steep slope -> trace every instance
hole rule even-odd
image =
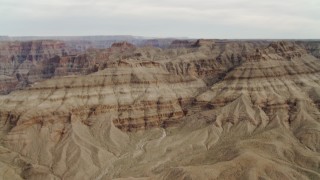
[[[316,98],[318,93],[320,64],[319,60],[308,54],[300,47],[293,43],[278,42],[270,44],[266,49],[260,50],[248,55],[246,60],[238,67],[228,73],[222,81],[213,85],[211,89],[197,97],[196,105],[203,108],[202,112],[191,114],[184,119],[181,126],[153,132],[148,132],[138,137],[142,145],[142,151],[137,158],[128,158],[115,165],[115,174],[108,177],[147,177],[163,179],[320,179],[319,159],[319,109],[316,105]]]
[[[0,94],[5,94],[19,88],[26,86],[29,82],[33,82],[47,77],[51,77],[53,73],[55,67],[59,60],[59,57],[65,56],[68,52],[66,47],[64,43],[60,41],[55,41],[47,40],[45,41],[40,41],[18,42],[17,41],[11,42],[1,42],[0,45]]]
[[[65,42],[49,40],[45,40],[41,41],[11,42],[4,42],[0,43],[0,94],[7,94],[15,90],[24,88],[36,82],[55,77],[69,75],[83,75],[98,71],[99,69],[99,62],[105,62],[101,64],[103,65],[108,62],[110,56],[117,55],[121,53],[125,54],[125,51],[133,50],[135,47],[128,43],[115,43],[111,48],[104,50],[90,50],[84,53],[72,50],[72,47],[68,47]]]
[[[296,43],[303,47],[311,54],[319,59],[320,57],[320,41],[316,40],[312,40],[314,41],[299,41]]]
[[[187,47],[175,41],[172,49],[162,49],[151,47],[137,48],[127,43],[117,43],[107,50],[92,50],[88,55],[88,64],[94,64],[96,70],[83,75],[66,74],[33,84],[31,87],[0,97],[0,123],[1,133],[0,150],[4,152],[0,157],[0,172],[3,178],[10,176],[29,179],[99,179],[130,178],[153,179],[320,179],[320,132],[319,91],[320,61],[301,46],[292,42],[275,42],[268,45],[263,42],[230,42],[206,40],[200,40]]]

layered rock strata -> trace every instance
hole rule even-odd
[[[162,49],[151,47],[137,48],[125,42],[114,44],[111,48],[103,50],[90,50],[78,60],[79,71],[68,73],[68,63],[77,64],[70,56],[60,58],[58,63],[63,62],[53,71],[58,75],[34,84],[23,90],[13,92],[0,98],[0,173],[3,178],[10,177],[17,179],[109,179],[117,178],[168,179],[314,179],[320,178],[319,164],[320,142],[319,82],[320,70],[320,61],[302,46],[293,42],[250,42],[199,40],[189,47],[177,47],[170,49]],[[15,82],[8,81],[6,87]],[[89,71],[80,71],[83,67]]]
[[[24,84],[48,77],[52,77],[54,69],[60,57],[66,56],[68,52],[66,47],[64,43],[59,41],[51,41],[41,41],[19,42],[0,42],[0,75],[3,77],[10,77],[16,83],[11,83],[11,86],[7,86],[2,84],[6,84],[8,78],[0,78],[0,84],[2,87],[0,93],[7,93],[13,90],[18,89]],[[19,84],[21,86],[14,86]]]

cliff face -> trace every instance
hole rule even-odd
[[[66,46],[64,42],[46,40],[48,41],[9,42],[2,42],[0,45],[0,76],[1,74],[0,83],[0,94],[6,94],[17,89],[21,89],[26,87],[33,83],[57,76],[74,75],[88,74],[94,71],[97,71],[96,61],[100,61],[95,58],[96,51],[88,53],[78,53],[72,50],[69,51],[70,48]],[[127,43],[121,47],[124,49],[119,49],[121,45],[121,43],[113,45],[116,46],[111,48],[102,57],[104,62],[107,62],[108,58],[113,52],[113,50],[120,51],[126,50],[130,46],[134,46]]]
[[[117,117],[113,121],[114,125],[119,128],[125,130],[130,130],[143,129],[154,126],[160,127],[166,126],[185,115],[187,111],[184,106],[190,105],[195,95],[209,83],[216,81],[218,75],[225,73],[233,66],[238,65],[241,61],[241,57],[233,58],[232,54],[238,53],[241,45],[237,45],[237,48],[229,50],[228,55],[225,51],[218,54],[211,53],[208,49],[190,49],[172,50],[163,50],[154,48],[146,49],[136,49],[133,45],[126,43],[117,43],[107,50],[96,52],[91,52],[86,55],[75,57],[67,56],[50,60],[54,68],[46,70],[56,77],[51,80],[44,81],[40,83],[34,84],[25,91],[19,93],[27,92],[25,93],[33,92],[34,96],[31,101],[38,100],[40,105],[46,102],[57,101],[58,108],[67,109],[66,118],[71,112],[82,115],[90,113],[94,114],[116,112]],[[76,98],[83,99],[85,103],[74,102],[75,109],[69,107],[68,100],[74,101]],[[42,98],[39,96],[44,91],[50,94],[57,94],[54,98]],[[28,76],[37,76],[38,72],[34,71]],[[92,91],[97,93],[89,94],[83,93],[84,89],[88,92]],[[74,76],[78,73],[81,74],[90,74],[86,76]],[[92,98],[96,98],[96,100],[92,100],[92,104],[86,104]],[[42,109],[36,108],[38,114]],[[56,109],[49,104],[51,110]],[[52,112],[48,112],[48,116],[52,116]],[[214,56],[220,60],[214,61]],[[96,67],[91,71],[88,69],[92,67]],[[65,107],[60,104],[67,104]],[[193,53],[193,57],[188,55]],[[208,57],[206,54],[213,55]],[[23,98],[24,96],[16,95]],[[60,93],[66,91],[66,93]]]
[[[10,86],[4,85],[8,83],[7,78],[0,78],[0,85],[1,87],[0,94],[7,93],[13,90],[18,89],[28,84],[28,83],[52,76],[55,68],[59,62],[60,57],[67,55],[67,50],[63,42],[55,41],[32,41],[28,42],[0,42],[0,75],[4,77],[10,77],[11,81]]]
[[[293,42],[250,42],[199,40],[185,47],[186,42],[174,42],[175,48],[167,49],[148,47],[138,48],[128,43],[116,43],[110,48],[102,50],[91,50],[81,55],[56,55],[48,61],[44,60],[41,63],[52,64],[54,68],[46,70],[52,78],[31,84],[29,88],[0,96],[0,152],[0,172],[2,176],[31,179],[101,179],[124,178],[175,179],[204,179],[210,177],[220,179],[256,179],[261,178],[280,179],[320,179],[320,148],[319,91],[320,61],[303,46]],[[1,85],[6,88],[14,85],[15,81],[9,76],[3,76],[7,81]],[[39,73],[30,71],[29,76],[37,77]]]

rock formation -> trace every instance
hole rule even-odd
[[[42,64],[37,71],[30,69],[27,76],[23,73],[14,77],[12,72],[5,74],[3,69],[1,88],[15,90],[22,78],[29,81],[29,87],[0,96],[0,176],[5,179],[172,179],[320,179],[320,60],[303,45],[298,42],[236,41],[198,40],[189,45],[188,41],[173,42],[171,48],[165,49],[150,46],[138,47],[126,42],[116,43],[107,49],[100,50],[94,49],[74,55],[57,52],[47,59],[39,60]],[[0,54],[9,53],[3,49]]]
[[[59,60],[60,57],[64,56],[68,53],[66,48],[63,42],[55,41],[51,41],[41,41],[19,42],[1,42],[0,45],[0,87],[1,85],[0,93],[3,94],[19,88],[22,85],[28,84],[29,82],[33,82],[47,77],[51,77],[54,71],[54,69]],[[9,83],[11,85],[5,85]]]

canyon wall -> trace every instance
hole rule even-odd
[[[199,40],[195,41],[173,41],[171,48],[165,49],[150,46],[138,47],[126,42],[116,43],[109,48],[101,50],[93,49],[77,55],[71,55],[61,50],[55,51],[53,57],[33,59],[29,61],[41,70],[29,69],[27,75],[21,72],[21,78],[27,78],[29,84],[22,89],[0,97],[0,175],[4,178],[8,176],[18,179],[99,179],[128,178],[161,179],[204,179],[208,177],[219,179],[259,179],[316,179],[320,178],[319,164],[320,142],[320,95],[320,60],[304,45],[294,42]],[[2,70],[3,87],[14,91],[21,81],[10,72],[20,72],[19,66],[16,71],[10,70],[6,75]],[[64,49],[62,45],[52,45],[48,47],[60,47]],[[38,64],[54,64],[50,67]],[[4,49],[1,54],[10,54]],[[52,50],[46,51],[49,57]]]

